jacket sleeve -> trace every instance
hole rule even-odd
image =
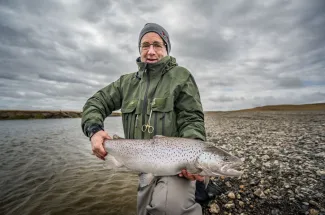
[[[89,136],[87,129],[91,126],[98,125],[104,128],[104,122],[105,118],[111,114],[112,112],[121,108],[122,97],[121,88],[121,82],[122,76],[121,78],[105,87],[95,93],[92,97],[88,99],[83,107],[81,125],[83,133],[87,136]]]
[[[199,139],[205,141],[206,139],[206,135],[204,121],[204,115],[199,92],[198,88],[192,75],[190,74],[187,80],[183,86],[178,97],[175,102],[175,104],[177,125],[180,137]]]

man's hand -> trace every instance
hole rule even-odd
[[[102,130],[97,132],[91,137],[91,142],[93,154],[97,156],[99,158],[103,160],[105,160],[105,156],[107,155],[106,149],[105,151],[104,144],[105,140],[112,139],[105,131]]]
[[[204,177],[197,174],[194,174],[188,173],[185,169],[181,171],[183,172],[179,174],[180,177],[184,177],[192,181],[193,181],[193,180],[204,181]]]

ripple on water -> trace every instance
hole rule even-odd
[[[33,120],[3,121],[0,125],[0,134],[3,138],[0,143],[0,180],[0,214],[63,214],[135,214],[136,204],[136,195],[138,179],[136,175],[124,173],[120,174],[105,169],[104,163],[91,154],[91,148],[88,139],[82,135],[80,125],[80,119],[62,119],[58,120]],[[106,126],[123,128],[115,125],[120,123],[120,119],[114,118],[111,125]],[[111,133],[122,133],[119,129]]]

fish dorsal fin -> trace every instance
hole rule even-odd
[[[125,139],[115,134],[113,135],[113,139]]]
[[[205,153],[206,152],[210,152],[213,153],[220,154],[220,151],[223,155],[227,155],[230,154],[223,149],[214,145],[212,144],[214,143],[206,142],[205,141],[206,144],[204,148]]]

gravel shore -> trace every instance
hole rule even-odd
[[[212,142],[244,160],[243,175],[239,178],[225,178],[221,177],[213,178],[209,185],[211,200],[204,204],[204,214],[246,214],[297,215],[301,214],[320,215],[325,215],[325,111],[275,112],[268,111],[266,112],[230,112],[210,113],[206,114],[206,126],[208,141]]]

